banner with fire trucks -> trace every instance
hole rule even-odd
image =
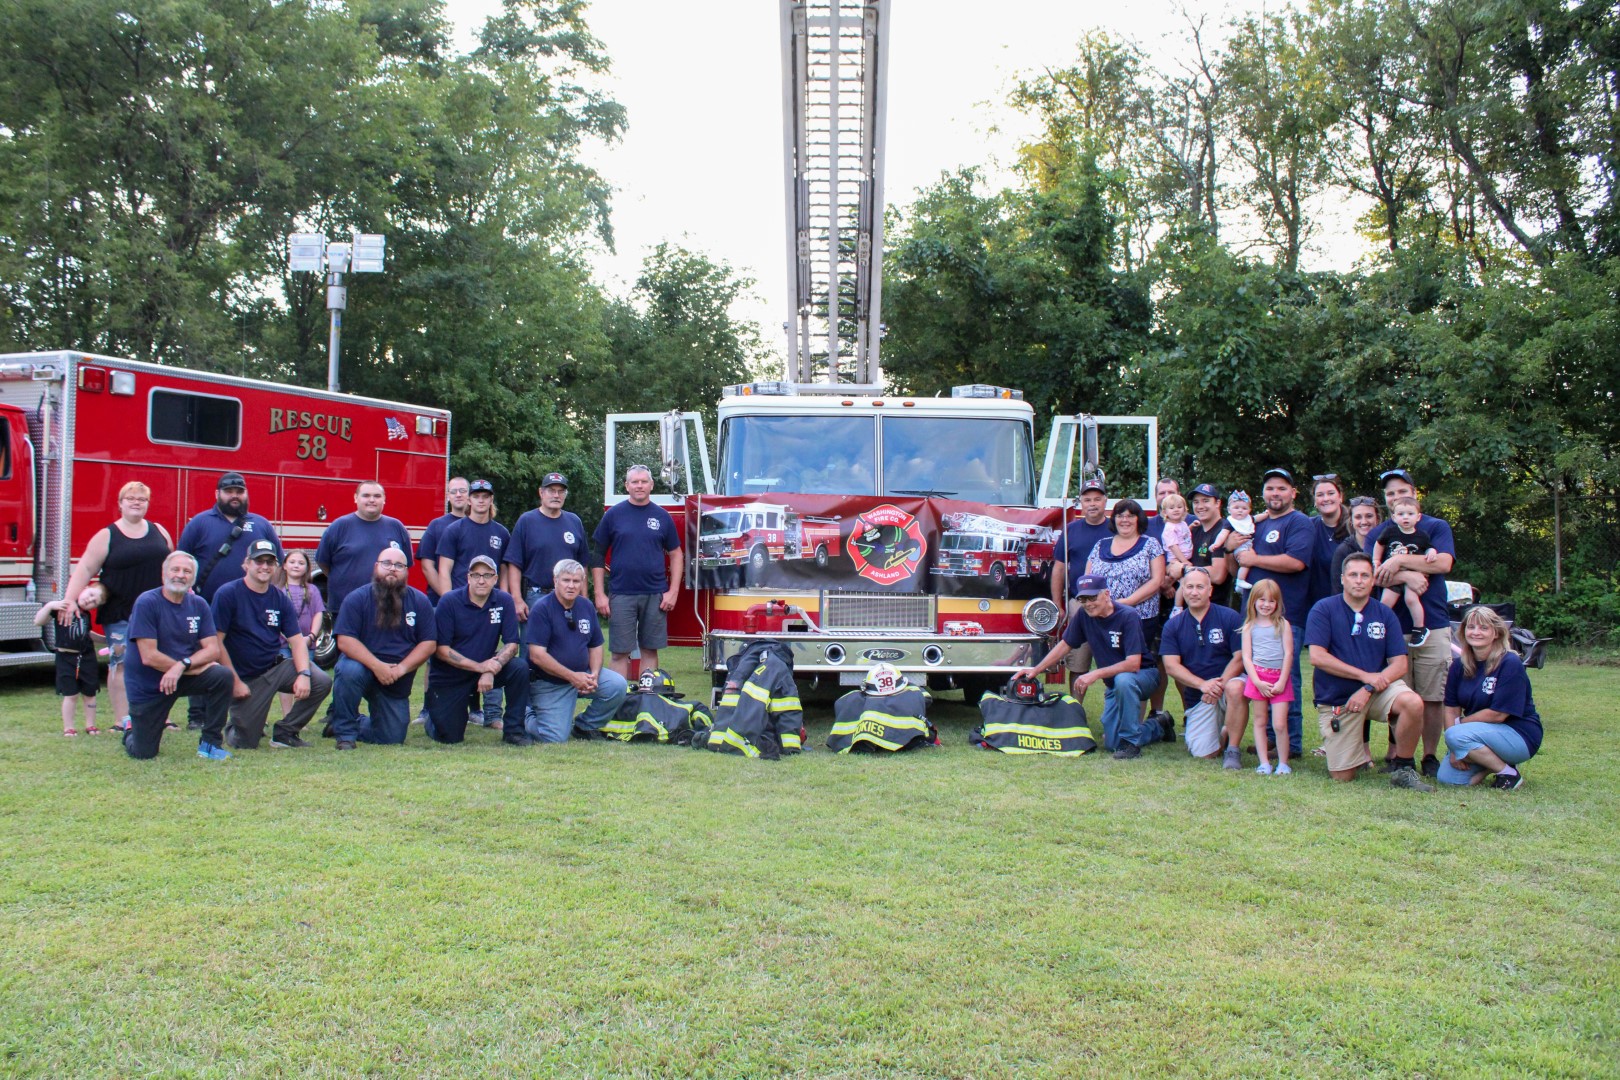
[[[1016,599],[1050,596],[1051,565],[1062,522],[1061,509],[1015,509],[937,498],[779,494],[758,496],[693,496],[686,499],[687,549],[698,589],[754,587],[801,590],[885,591]]]

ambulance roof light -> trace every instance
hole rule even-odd
[[[966,384],[953,387],[951,391],[951,398],[997,398],[1013,400],[1023,400],[1023,394],[1021,390],[987,384]]]

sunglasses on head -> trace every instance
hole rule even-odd
[[[1376,509],[1377,505],[1377,501],[1373,498],[1368,496],[1357,496],[1350,499],[1349,504],[1352,508],[1359,507],[1371,507]]]

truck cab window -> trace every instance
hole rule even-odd
[[[728,417],[723,428],[721,453],[722,493],[726,495],[755,495],[777,492],[875,495],[874,470],[876,425],[873,418],[861,416],[743,416]]]
[[[241,444],[241,403],[236,399],[166,390],[153,390],[149,402],[149,437],[153,442],[203,446],[236,450]]]
[[[883,466],[884,494],[939,497],[1001,505],[1034,505],[1034,475],[1028,425],[1011,419],[923,416],[885,417],[883,421]]]

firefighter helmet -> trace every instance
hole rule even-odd
[[[1019,703],[1028,704],[1043,704],[1047,696],[1039,680],[1033,677],[1023,677],[1010,680],[1008,686],[1008,696]]]
[[[680,697],[675,691],[675,684],[668,672],[661,668],[653,668],[642,672],[639,677],[639,692],[656,694],[672,697]]]
[[[870,695],[883,696],[892,695],[908,688],[909,684],[906,678],[892,664],[881,662],[874,665],[866,674],[862,688],[863,692]]]

